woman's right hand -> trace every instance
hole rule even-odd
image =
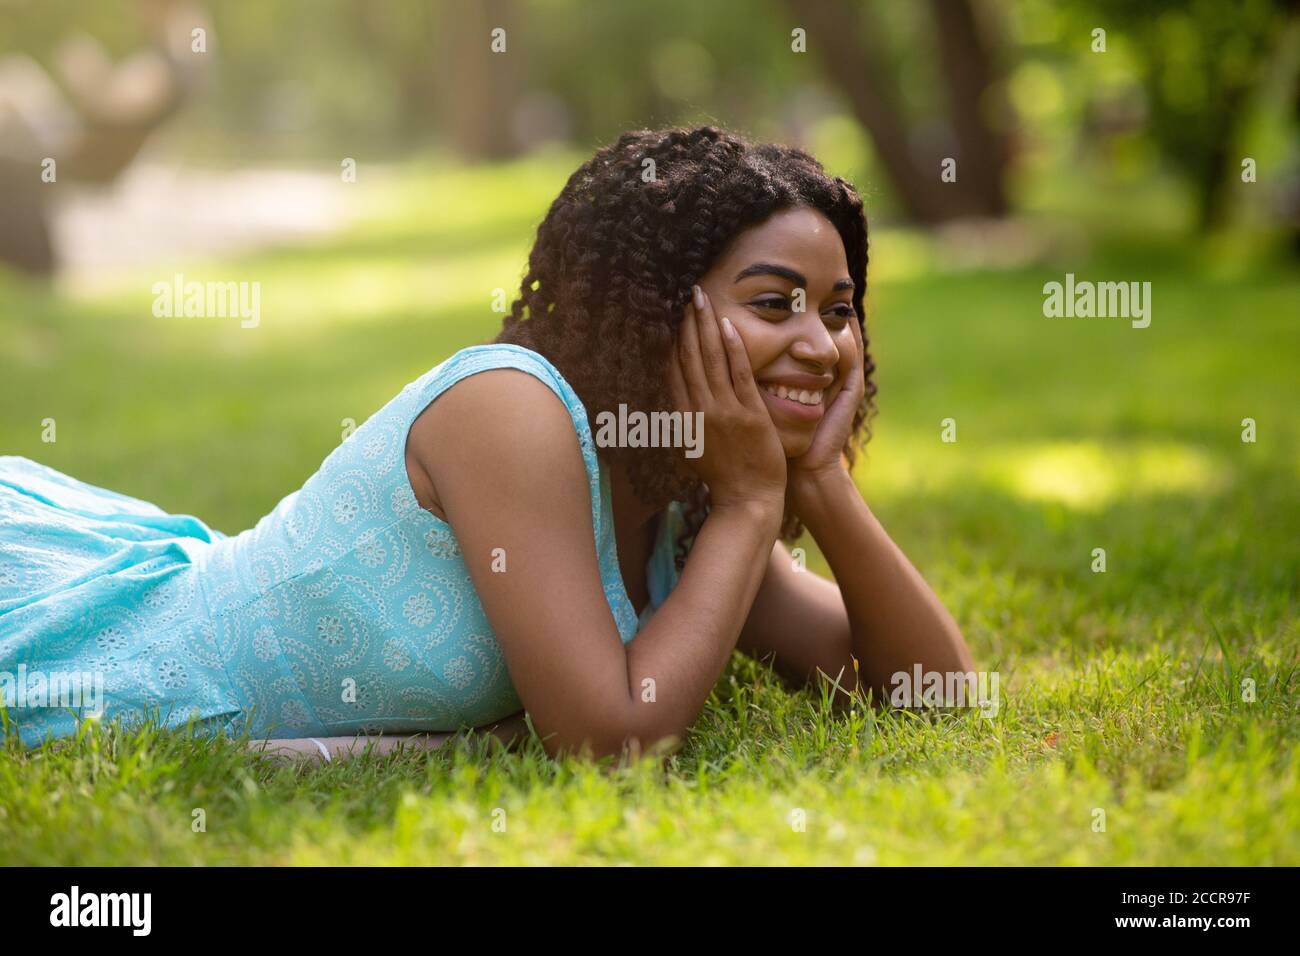
[[[786,486],[786,458],[776,428],[758,390],[743,342],[728,319],[716,316],[706,293],[696,284],[679,329],[675,360],[670,362],[670,386],[680,411],[703,413],[702,455],[684,461],[708,487],[713,508],[739,504],[757,504],[783,509]]]

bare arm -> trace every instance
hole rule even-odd
[[[778,542],[768,559],[766,576],[740,641],[742,650],[762,658],[772,658],[780,672],[799,682],[813,680],[819,670],[848,690],[856,688],[858,679],[880,695],[896,672],[910,672],[917,663],[926,671],[970,673],[975,664],[955,621],[909,560],[887,534],[858,491],[840,456],[853,414],[861,397],[862,379],[850,383],[827,414],[809,451],[790,470],[789,500],[829,562],[836,581],[829,581],[811,572],[796,571],[788,551]],[[859,661],[860,671],[856,676],[852,659]]]
[[[829,581],[809,571],[796,571],[788,550],[777,543],[768,561],[768,571],[741,640],[741,649],[758,657],[771,657],[784,675],[801,682],[814,679],[820,670],[849,691],[856,686],[853,658],[858,659],[862,684],[875,690],[878,700],[895,672],[910,672],[916,663],[926,671],[970,673],[975,663],[954,620],[899,547],[893,542],[860,496],[847,471],[843,476],[809,492],[800,514],[830,565],[836,581]]]

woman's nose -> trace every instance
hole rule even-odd
[[[792,356],[801,361],[815,364],[824,369],[832,368],[838,363],[839,353],[834,341],[817,312],[806,311],[799,315],[795,323],[796,337],[789,350]]]

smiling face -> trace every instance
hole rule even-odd
[[[716,314],[730,319],[745,345],[754,374],[788,458],[801,456],[808,448],[825,411],[846,382],[855,360],[856,345],[851,324],[858,321],[843,243],[833,224],[821,213],[805,206],[778,211],[761,223],[740,233],[699,283],[709,297]]]

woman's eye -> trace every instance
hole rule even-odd
[[[852,319],[856,316],[855,310],[851,305],[843,304],[833,309],[825,316],[827,323],[837,329],[842,328]]]
[[[856,316],[853,306],[847,303],[843,303],[833,308],[822,316],[828,325],[836,329],[842,328]],[[793,301],[788,297],[769,297],[751,301],[750,305],[755,308],[776,312],[791,312],[793,308]]]

